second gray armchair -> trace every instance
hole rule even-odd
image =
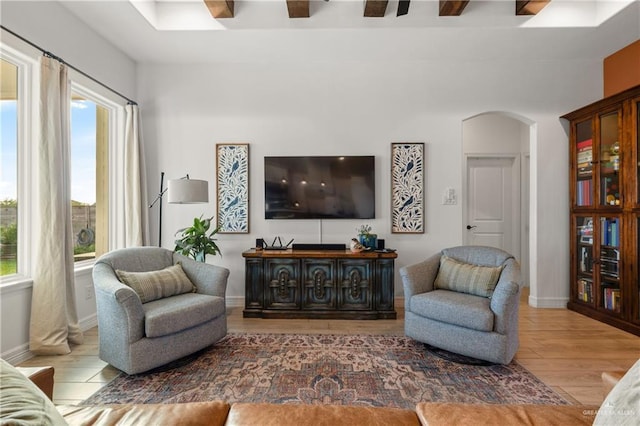
[[[400,273],[403,282],[405,302],[405,335],[421,342],[455,353],[495,363],[506,364],[511,362],[519,346],[518,331],[518,320],[521,278],[519,265],[512,255],[498,248],[478,246],[460,246],[446,249],[422,262],[401,268]],[[496,286],[483,287],[484,282],[492,282]],[[478,280],[478,276],[483,274],[486,279]],[[468,281],[474,282],[470,287]]]

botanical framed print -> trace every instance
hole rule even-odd
[[[216,145],[217,207],[216,221],[219,233],[249,233],[249,143],[221,143]]]
[[[425,143],[391,143],[391,175],[392,207],[392,233],[424,233],[424,155]]]

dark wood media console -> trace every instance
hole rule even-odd
[[[274,318],[351,319],[395,319],[397,314],[394,309],[394,262],[398,255],[394,252],[369,252],[353,253],[347,250],[261,250],[249,249],[242,254],[245,259],[245,306],[243,317]]]

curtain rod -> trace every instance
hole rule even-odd
[[[44,49],[2,25],[0,25],[0,29],[1,28],[9,33],[33,47],[42,52],[46,56],[50,57],[59,61],[80,74],[98,84],[104,88],[112,92],[117,95],[126,100],[128,104],[133,105],[137,105],[137,102],[134,101],[115,90],[79,69],[65,61],[61,58]]]

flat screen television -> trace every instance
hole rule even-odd
[[[265,219],[375,219],[375,156],[267,156],[264,160],[265,186]]]

